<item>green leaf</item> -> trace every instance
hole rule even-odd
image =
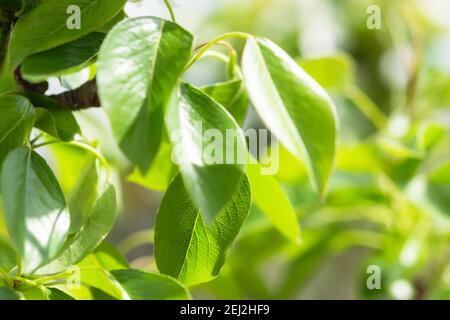
[[[36,118],[35,127],[48,134],[54,137],[60,138],[56,127],[56,122],[53,116],[48,110],[40,108],[36,108],[35,110],[36,114]]]
[[[434,217],[439,229],[446,230],[450,230],[450,162],[447,161],[436,166],[426,174],[420,174],[410,181],[405,188],[405,193],[416,206],[429,213]]]
[[[135,300],[185,300],[190,299],[189,293],[183,285],[174,279],[164,275],[134,270],[119,270],[111,272],[114,277],[120,284],[130,299]]]
[[[43,274],[50,274],[60,272],[71,266],[75,265],[82,260],[97,248],[111,230],[114,224],[116,217],[116,200],[114,187],[105,182],[101,184],[101,189],[97,191],[96,199],[92,207],[85,224],[80,231],[70,236],[58,256],[47,265],[39,269],[36,273]]]
[[[49,112],[41,111],[43,110],[37,111],[38,115],[37,116],[36,127],[53,136],[64,141],[69,141],[73,140],[75,135],[82,133],[73,114],[69,108],[57,101],[44,95],[32,92],[22,93],[27,98],[28,98],[35,108],[44,109]]]
[[[29,273],[54,258],[64,243],[68,234],[70,222],[70,217],[63,194],[55,177],[43,158],[33,151],[25,147],[19,147],[11,152],[5,160],[2,171],[1,181],[7,225],[9,232],[21,258],[24,273]]]
[[[97,160],[94,156],[90,156],[90,159],[83,169],[83,171],[79,173],[79,178],[68,199],[68,204],[71,216],[71,224],[69,233],[72,234],[79,231],[84,225],[92,213],[92,209],[98,196],[97,191],[100,191],[102,187],[98,178]]]
[[[116,248],[111,244],[105,241],[103,241],[95,250],[93,254],[102,267],[103,268],[110,271],[113,270],[125,269],[129,268],[128,262],[126,260]]]
[[[274,225],[282,234],[295,243],[299,243],[300,239],[300,228],[296,214],[286,194],[274,177],[262,174],[262,168],[260,164],[256,163],[247,165],[246,172],[249,179],[252,192],[252,198],[256,205],[261,211]]]
[[[80,279],[83,284],[102,291],[108,295],[115,299],[123,299],[123,293],[119,285],[109,272],[113,270],[128,269],[129,267],[127,262],[113,246],[103,241],[95,250],[92,254],[89,255],[76,266],[80,268]]]
[[[28,14],[21,16],[15,25],[11,35],[8,51],[8,70],[13,70],[22,63],[25,58],[35,53],[44,51],[53,48],[81,37],[95,30],[103,25],[119,13],[127,0],[46,0]],[[71,14],[67,13],[68,7],[76,5],[80,8],[81,29],[69,29],[66,24],[71,18]]]
[[[24,14],[32,9],[38,5],[42,0],[1,0],[0,3],[0,9],[15,12],[16,14],[21,13],[19,14]]]
[[[118,24],[110,31],[101,48],[98,61],[98,74],[97,79],[101,101],[106,110],[112,126],[115,137],[120,147],[129,160],[138,166],[142,172],[146,172],[157,153],[163,131],[163,122],[164,110],[171,93],[178,81],[184,67],[190,57],[192,45],[192,35],[174,23],[152,17],[145,17],[126,20]]]
[[[5,237],[0,236],[0,268],[7,272],[8,272],[12,269],[17,265],[17,254],[15,249],[8,239],[4,238]]]
[[[93,62],[96,55],[106,35],[105,33],[97,32],[92,32],[87,35],[75,40],[52,49],[34,54],[26,58],[23,62],[21,68],[21,73],[24,79],[34,83],[43,81],[52,76],[59,76],[76,72],[86,67]]]
[[[16,293],[13,289],[6,287],[0,287],[0,300],[20,300],[20,297],[17,292]]]
[[[338,92],[343,92],[350,86],[354,85],[354,78],[355,72],[353,62],[350,57],[344,54],[334,56],[309,59],[303,59],[299,61],[300,66],[323,87],[328,90],[332,90]]]
[[[25,139],[29,135],[35,119],[35,111],[33,107],[27,99],[23,97],[12,95],[0,96],[0,166],[9,152],[9,151],[23,144]]]
[[[226,108],[237,122],[241,125],[244,123],[249,104],[249,98],[242,77],[240,70],[237,69],[235,77],[227,81],[221,82],[206,86],[201,87],[200,89],[207,94],[214,100]]]
[[[62,291],[56,288],[47,288],[46,291],[46,300],[75,300],[74,298]]]
[[[176,175],[178,170],[171,160],[172,149],[170,144],[163,140],[161,144],[157,154],[147,173],[142,174],[138,168],[135,169],[133,173],[128,176],[128,180],[151,190],[161,191],[165,191],[168,187],[173,179]]]
[[[332,171],[335,155],[338,132],[337,127],[337,117],[334,105],[324,89],[320,86],[280,48],[268,40],[264,39],[250,38],[247,42],[243,56],[243,72],[248,91],[252,102],[257,112],[266,125],[287,149],[296,157],[305,161],[314,187],[321,194],[325,193],[328,179]]]
[[[21,8],[23,4],[23,0],[2,0],[0,3],[0,9],[4,10],[19,11]]]
[[[184,182],[194,201],[203,213],[205,219],[208,224],[213,220],[215,216],[228,202],[235,192],[243,174],[247,157],[246,142],[242,131],[236,122],[224,108],[204,93],[187,84],[182,84],[180,88],[180,94],[174,93],[166,118],[166,123],[174,149],[172,158],[179,164]]]
[[[178,279],[189,286],[212,280],[219,272],[225,261],[227,251],[231,246],[248,214],[251,202],[250,188],[246,176],[242,177],[239,188],[225,207],[216,217],[212,225],[206,226],[199,210],[194,204],[184,186],[180,175],[172,183],[165,195],[157,215],[155,231],[155,257],[158,268],[162,273],[167,274]]]

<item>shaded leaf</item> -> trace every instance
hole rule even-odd
[[[41,94],[31,92],[23,93],[26,98],[28,98],[35,108],[44,109],[49,112],[38,111],[38,115],[36,123],[36,127],[53,136],[64,141],[68,141],[73,140],[75,135],[81,133],[80,129],[74,116],[70,109],[68,107],[53,99]]]
[[[86,223],[80,231],[70,236],[62,249],[56,258],[47,265],[37,271],[40,274],[49,274],[56,273],[76,264],[93,252],[111,230],[115,221],[116,215],[116,200],[114,187],[110,184],[104,183],[101,190],[97,191],[97,197],[94,203]]]
[[[7,272],[8,272],[12,269],[17,265],[17,254],[15,249],[8,239],[4,238],[5,237],[0,236],[0,268]]]
[[[213,279],[219,272],[225,261],[225,257],[248,214],[251,202],[250,189],[247,178],[243,176],[238,189],[229,202],[210,225],[206,226],[199,210],[194,204],[184,186],[182,179],[179,175],[172,183],[165,195],[157,215],[155,231],[155,257],[158,268],[162,273],[167,274],[178,279],[187,285],[193,285]]]
[[[135,270],[129,270],[122,270],[112,271],[112,275],[120,284],[130,299],[135,300],[185,300],[191,298],[186,288],[179,282],[167,276],[163,275]]]
[[[96,55],[106,35],[105,33],[97,32],[92,32],[80,38],[52,49],[34,54],[26,58],[21,65],[21,73],[24,79],[30,82],[38,82],[43,81],[52,76],[58,76],[75,72],[80,70],[86,67],[93,62]]]

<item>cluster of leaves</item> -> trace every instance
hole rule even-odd
[[[302,223],[302,244],[298,246],[285,241],[254,207],[220,276],[215,280],[198,288],[194,295],[211,294],[218,298],[238,299],[245,298],[338,298],[425,299],[450,297],[449,273],[450,269],[449,251],[450,235],[448,194],[450,187],[448,168],[450,161],[449,99],[450,87],[448,61],[448,21],[440,18],[432,0],[424,6],[410,1],[368,1],[322,2],[316,6],[302,6],[302,1],[255,1],[250,0],[238,10],[239,1],[226,1],[227,5],[210,18],[209,25],[221,29],[236,28],[250,32],[262,32],[269,34],[293,56],[309,56],[296,61],[330,93],[338,108],[341,133],[335,170],[330,181],[327,199],[321,201],[306,184],[304,165],[283,149],[280,155],[280,171],[275,177],[286,191]],[[382,12],[382,29],[368,30],[366,9],[376,3]],[[321,35],[335,34],[335,52],[323,58],[323,47],[330,53],[329,43],[323,43],[323,38],[311,39],[311,29]],[[368,290],[367,281],[373,270],[369,266],[379,267],[381,276],[380,289]],[[317,27],[316,10],[322,11],[320,33]],[[301,14],[302,27],[297,26]]]
[[[3,47],[0,89],[0,149],[2,210],[9,236],[0,238],[0,298],[71,299],[79,296],[97,299],[181,299],[190,297],[187,287],[210,281],[220,273],[227,253],[248,215],[252,201],[267,217],[284,237],[293,243],[299,242],[300,233],[296,214],[286,194],[274,177],[262,175],[259,164],[246,165],[238,163],[211,164],[203,161],[202,150],[211,142],[202,134],[209,129],[219,130],[225,138],[227,130],[235,132],[234,143],[223,146],[222,154],[248,154],[246,142],[241,126],[250,99],[259,116],[287,150],[304,163],[313,186],[320,196],[324,196],[334,163],[338,131],[335,108],[326,91],[287,54],[270,40],[243,33],[226,34],[194,50],[192,35],[176,23],[153,17],[127,19],[123,13],[124,0],[48,0],[42,1],[2,1],[2,20]],[[108,118],[117,145],[136,170],[130,179],[156,190],[167,190],[155,221],[154,254],[159,274],[131,269],[115,248],[104,240],[114,224],[116,216],[116,191],[111,179],[110,164],[96,148],[96,143],[85,136],[69,106],[48,96],[27,89],[54,76],[65,81],[86,67],[96,79],[99,98]],[[235,50],[229,46],[229,56],[223,59],[228,67],[230,80],[209,86],[197,88],[181,80],[184,73],[213,46],[235,36],[246,41],[241,64],[237,63]],[[44,147],[60,148],[78,160],[77,166],[63,170],[59,175],[70,175],[75,170],[73,181],[62,185],[46,160],[36,150]],[[69,30],[66,26],[68,5],[77,5],[81,11],[82,29]],[[70,282],[78,269],[82,288],[71,289]],[[173,164],[170,154],[175,153],[185,157],[179,167]],[[55,152],[57,168],[65,167]],[[18,77],[30,85],[25,88],[16,81]],[[203,124],[200,128],[194,124],[199,121]]]

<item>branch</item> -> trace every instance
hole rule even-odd
[[[78,88],[71,91],[69,91],[56,95],[49,96],[52,98],[60,102],[69,107],[73,111],[95,107],[100,107],[100,102],[98,97],[96,81],[95,79],[87,82]]]
[[[92,107],[100,107],[100,102],[98,96],[96,82],[94,78],[93,80],[87,82],[78,88],[73,90],[62,93],[57,95],[48,96],[60,102],[66,106],[73,111],[91,108]],[[46,92],[48,88],[48,82],[43,82],[35,84],[30,83],[21,77],[19,69],[17,69],[14,74],[16,82],[21,90],[28,92],[36,92],[42,94]]]

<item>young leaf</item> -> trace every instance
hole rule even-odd
[[[115,221],[116,215],[116,200],[114,186],[107,184],[97,193],[97,198],[92,208],[86,223],[78,233],[70,236],[57,257],[48,264],[38,270],[37,273],[42,274],[48,274],[60,272],[71,266],[75,265],[91,253],[103,240],[111,230]]]
[[[56,288],[47,288],[46,291],[46,300],[75,300],[74,298],[62,291]]]
[[[124,153],[142,172],[146,172],[157,153],[163,130],[163,120],[164,110],[171,92],[176,85],[184,67],[190,57],[192,45],[192,35],[174,23],[152,17],[145,17],[126,20],[120,23],[111,30],[104,42],[99,53],[97,82],[99,87],[100,99],[108,114],[116,140]]]
[[[106,35],[105,33],[97,32],[92,32],[87,35],[75,40],[52,49],[34,54],[26,58],[21,65],[21,71],[22,77],[30,82],[38,82],[43,81],[52,76],[58,76],[73,73],[87,67],[94,59]]]
[[[267,126],[287,149],[298,158],[304,160],[308,168],[312,183],[320,194],[325,194],[327,182],[332,170],[335,154],[337,138],[337,117],[334,105],[324,89],[319,86],[316,82],[281,49],[267,39],[251,38],[247,42],[243,56],[243,72],[248,91],[252,102],[257,112]]]
[[[19,147],[12,151],[4,161],[2,172],[1,181],[7,225],[10,234],[15,244],[22,261],[24,273],[29,273],[54,258],[64,243],[68,234],[70,222],[70,217],[63,194],[57,181],[44,159],[34,152],[24,147]]]
[[[201,91],[187,84],[182,84],[180,88],[180,94],[174,93],[171,103],[167,112],[166,123],[174,149],[173,153],[180,168],[184,181],[194,201],[204,215],[205,220],[209,224],[215,216],[228,202],[232,197],[236,190],[243,174],[247,152],[244,134],[236,122],[223,107]]]
[[[136,300],[185,300],[190,299],[189,293],[183,285],[174,279],[164,275],[128,269],[130,270],[119,270],[111,272],[114,277],[120,284],[128,296],[129,299]]]
[[[231,246],[248,214],[251,202],[250,188],[246,176],[242,177],[239,188],[225,207],[216,217],[212,225],[206,226],[199,210],[192,201],[184,186],[180,175],[172,183],[165,195],[157,215],[155,231],[155,257],[158,268],[162,273],[167,274],[178,279],[189,286],[208,281],[214,278],[219,272],[225,261],[227,251]]]
[[[29,135],[35,119],[35,111],[33,107],[27,99],[23,97],[12,95],[0,96],[0,166],[9,151],[23,144],[25,139]]]
[[[28,14],[21,16],[15,25],[11,35],[8,51],[8,70],[12,71],[23,62],[25,58],[35,53],[47,50],[58,46],[76,39],[93,31],[103,25],[119,13],[127,0],[46,0]],[[67,24],[78,17],[80,24],[79,28],[69,28]],[[76,6],[80,7],[79,18],[76,13],[67,13],[70,6]]]
[[[75,135],[81,133],[81,131],[73,114],[66,106],[53,99],[41,94],[31,92],[23,93],[26,98],[28,98],[35,108],[44,109],[49,112],[39,111],[36,123],[36,127],[53,136],[64,141],[72,141]]]
[[[256,205],[266,216],[282,234],[295,243],[299,243],[300,239],[300,228],[296,214],[287,196],[274,177],[260,174],[262,169],[259,163],[247,165],[246,172],[249,179],[252,192],[252,197]]]

